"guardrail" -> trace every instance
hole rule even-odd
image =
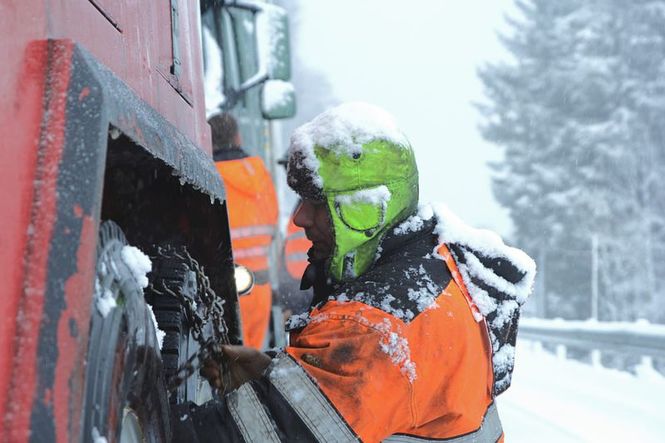
[[[557,355],[562,358],[566,357],[567,347],[589,351],[592,364],[600,364],[601,353],[624,354],[641,358],[643,365],[653,366],[653,358],[665,361],[665,325],[657,325],[639,322],[635,323],[613,322],[551,320],[530,318],[524,318],[520,320],[518,337],[523,340],[533,341],[555,346]]]

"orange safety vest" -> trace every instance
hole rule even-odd
[[[233,253],[235,262],[245,266],[254,272],[256,281],[251,293],[240,297],[239,301],[243,335],[245,345],[258,349],[263,347],[269,326],[272,303],[271,287],[268,277],[270,247],[277,227],[278,213],[277,198],[272,178],[262,159],[258,157],[248,157],[240,159],[215,162],[216,166],[225,183]]]
[[[307,253],[312,245],[311,241],[306,238],[304,230],[293,223],[293,215],[289,221],[287,228],[286,236],[284,242],[284,257],[285,265],[289,275],[294,279],[299,281],[302,277],[305,270],[308,264],[308,257]]]

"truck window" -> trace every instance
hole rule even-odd
[[[254,12],[238,8],[229,8],[229,14],[232,21],[233,29],[235,36],[236,52],[238,55],[239,68],[242,82],[251,78],[258,71],[258,57],[257,52],[254,19]]]

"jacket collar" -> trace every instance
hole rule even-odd
[[[236,146],[226,149],[218,150],[213,152],[213,160],[216,162],[222,161],[235,160],[245,158],[249,156],[240,146]]]
[[[380,244],[379,251],[380,255],[374,264],[364,273],[353,280],[336,283],[331,283],[325,272],[325,262],[310,262],[303,275],[300,290],[306,290],[313,287],[314,295],[311,304],[312,308],[326,301],[341,288],[362,283],[364,276],[376,268],[402,259],[405,254],[415,253],[422,254],[423,247],[430,252],[434,247],[436,242],[433,232],[436,223],[433,219],[423,221],[422,226],[415,230],[399,234],[395,234],[395,228],[399,223],[392,228],[388,230]]]

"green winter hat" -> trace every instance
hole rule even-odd
[[[380,108],[364,103],[347,103],[327,111],[296,130],[291,138],[287,177],[289,185],[303,198],[325,202],[330,212],[334,237],[334,250],[327,264],[328,275],[336,281],[342,281],[354,278],[364,273],[376,260],[379,245],[386,232],[416,210],[418,202],[418,174],[414,154],[407,139],[397,128],[392,117]]]

